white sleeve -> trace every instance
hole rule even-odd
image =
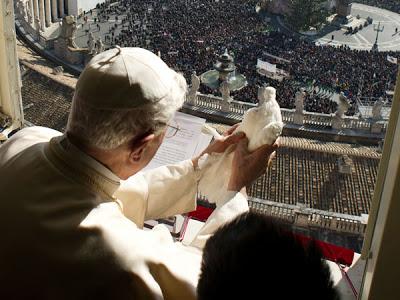
[[[171,166],[164,166],[135,175],[125,181],[122,181],[120,186],[115,195],[122,203],[124,215],[134,222],[139,226],[143,226],[144,220],[162,218],[195,210],[196,206],[197,178],[198,176],[190,159]]]
[[[139,228],[143,227],[144,219],[146,214],[148,193],[148,186],[146,181],[141,173],[139,173],[131,177],[124,181],[121,181],[120,186],[117,190],[114,195],[118,200],[118,204],[120,202],[123,213],[127,218],[135,223]]]
[[[177,164],[169,166],[163,166],[143,173],[148,186],[148,192],[147,207],[145,219],[156,219],[175,215],[192,211],[196,209],[197,175],[191,160],[187,160]]]
[[[218,203],[216,208],[210,216],[204,225],[190,244],[192,246],[202,249],[204,246],[208,238],[213,235],[216,230],[223,225],[228,222],[232,220],[237,216],[249,210],[247,199],[242,193],[238,192],[228,191],[226,194],[226,200]]]
[[[62,135],[62,133],[52,129],[44,127],[37,126],[33,126],[22,129],[15,134],[1,146],[0,151],[0,163],[7,161],[12,157],[16,155],[25,149],[39,143],[48,142],[51,138]]]
[[[148,231],[141,230],[132,222],[125,217],[116,203],[112,202],[104,203],[93,209],[81,223],[79,227],[88,228],[95,228],[101,230],[101,235],[106,247],[111,249],[116,256],[123,269],[132,272],[132,279],[136,279],[136,284],[141,284],[143,289],[141,292],[143,299],[163,299],[162,294],[166,299],[168,295],[173,299],[194,299],[201,263],[201,251],[194,251],[174,242],[167,228],[161,225],[157,226],[152,230]]]

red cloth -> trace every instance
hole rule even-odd
[[[213,209],[212,208],[208,208],[200,205],[198,205],[195,211],[190,212],[188,215],[191,218],[195,219],[199,221],[205,222],[211,214],[213,211]]]
[[[338,246],[318,240],[315,240],[316,245],[318,246],[321,251],[324,258],[331,261],[348,266],[352,264],[354,257],[354,251],[349,249]],[[305,247],[312,240],[310,237],[298,234],[295,234],[298,239],[302,242]]]
[[[331,261],[348,266],[352,264],[354,256],[354,251],[349,249],[338,246],[321,241],[315,240],[316,244],[320,249],[324,258]],[[189,213],[188,216],[194,219],[205,222],[213,211],[213,209],[198,205],[196,210]],[[306,236],[298,234],[294,235],[302,242],[305,247],[312,239]]]

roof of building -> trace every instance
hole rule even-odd
[[[22,87],[21,89],[25,120],[35,125],[49,127],[57,130],[63,132],[67,122],[74,90],[70,87],[62,84],[32,69],[27,69],[22,79]]]
[[[343,154],[294,147],[283,145],[277,151],[277,155],[271,166],[264,175],[257,180],[248,191],[251,196],[276,202],[295,205],[299,203],[311,208],[345,214],[355,215],[368,214],[373,195],[378,170],[379,158],[347,154],[351,162],[351,174],[344,174],[339,171],[339,160]]]

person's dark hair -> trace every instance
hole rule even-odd
[[[273,218],[250,212],[239,216],[231,222],[220,228],[207,242],[204,249],[200,277],[197,288],[198,300],[228,299],[339,299],[330,276],[330,271],[315,244],[311,243],[306,247],[294,236],[289,225],[284,224]]]

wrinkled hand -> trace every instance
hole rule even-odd
[[[195,168],[197,167],[199,158],[203,155],[205,154],[218,153],[223,153],[230,146],[238,143],[241,139],[245,138],[245,134],[243,132],[232,134],[239,125],[238,123],[230,128],[224,133],[222,137],[214,140],[199,156],[192,159],[193,164]]]
[[[228,190],[233,191],[239,191],[243,188],[249,185],[256,179],[264,173],[266,168],[270,163],[275,154],[273,153],[279,146],[279,139],[272,145],[265,145],[260,147],[252,152],[248,152],[248,139],[244,138],[239,141],[236,147],[232,163],[232,170],[230,180],[228,186]]]

